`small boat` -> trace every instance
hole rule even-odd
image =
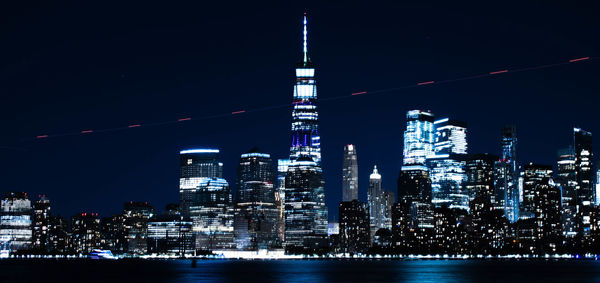
[[[88,258],[93,259],[118,259],[118,257],[114,256],[110,250],[106,250],[94,249],[88,256]]]

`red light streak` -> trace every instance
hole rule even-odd
[[[421,82],[416,85],[422,86],[420,85],[423,85],[432,84],[436,81],[428,81],[424,82]]]
[[[47,135],[39,135],[35,137],[39,139],[43,138],[47,138],[49,136]]]
[[[245,110],[239,110],[241,111],[237,111],[231,112],[232,115],[239,114],[246,112]]]
[[[364,94],[368,93],[365,91],[361,91],[363,92],[356,92],[351,94],[352,96],[357,95]]]
[[[488,74],[492,75],[504,73],[506,73],[509,71],[507,70],[502,70],[498,71],[491,72]]]
[[[132,124],[134,125],[129,125],[128,128],[133,128],[142,126],[139,124]]]
[[[92,130],[85,130],[81,131],[82,134],[91,133],[94,131]]]
[[[189,118],[184,118],[178,119],[179,122],[184,121],[188,121],[192,119],[188,117]]]
[[[569,61],[570,63],[575,62],[581,61],[588,60],[591,58],[589,57],[581,57],[583,58],[578,58],[570,60]]]

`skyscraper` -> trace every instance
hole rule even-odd
[[[70,246],[73,251],[77,253],[84,254],[89,253],[96,249],[100,248],[101,239],[100,234],[100,220],[97,213],[81,213],[71,217],[71,239]]]
[[[196,242],[195,246],[196,250],[210,251],[231,249],[235,248],[234,237],[234,213],[232,196],[228,182],[222,178],[204,178],[193,193],[190,203],[189,211],[189,215],[193,222],[193,231]]]
[[[180,197],[182,213],[184,215],[189,215],[190,200],[199,184],[205,183],[207,179],[218,178],[222,178],[222,171],[223,164],[218,161],[219,151],[218,149],[203,148],[197,149],[189,149],[180,151]]]
[[[278,237],[282,243],[285,239],[285,179],[288,172],[288,168],[291,163],[290,159],[278,159],[277,170],[277,190],[275,199],[278,210]]]
[[[434,153],[434,148],[435,134],[433,122],[434,122],[434,116],[430,111],[412,110],[407,112],[407,120],[406,129],[404,133],[403,164],[405,166],[418,165],[424,166],[426,158]]]
[[[543,181],[547,182],[547,179],[551,179],[553,171],[552,166],[529,163],[524,167],[523,176],[523,201],[521,205],[521,210],[522,218],[529,218],[533,217],[535,210],[535,206],[536,188],[541,185]]]
[[[379,174],[376,166],[375,165],[373,171],[369,178],[368,197],[368,208],[369,210],[371,237],[373,237],[379,228],[386,228],[385,223],[385,204],[384,193],[382,189],[382,179],[380,174]]]
[[[577,185],[575,166],[575,156],[573,147],[569,147],[558,151],[557,172],[555,180],[557,185],[560,187],[562,195],[561,201],[562,203],[562,228],[563,236],[569,241],[577,236],[579,222],[577,219],[577,197],[576,193]]]
[[[145,254],[147,251],[147,242],[148,220],[155,215],[155,211],[153,207],[146,202],[135,202],[131,201],[124,204],[123,214],[126,249],[128,253],[135,254]]]
[[[325,200],[324,183],[321,169],[311,157],[307,156],[301,156],[290,165],[286,178],[285,191],[285,242],[286,248],[316,248],[326,246],[327,232],[327,208],[325,205]]]
[[[498,209],[503,210],[507,219],[512,223],[516,222],[519,218],[519,196],[518,183],[519,177],[516,146],[517,146],[516,128],[513,126],[506,126],[502,129],[501,136],[502,136],[501,145],[502,156],[500,160],[495,163],[495,191],[494,206]]]
[[[41,251],[47,251],[48,236],[50,216],[50,201],[44,196],[40,196],[40,199],[34,202],[33,209],[33,233],[32,237],[33,247]]]
[[[339,204],[339,227],[340,247],[342,252],[347,253],[363,253],[367,251],[371,243],[371,236],[369,230],[369,214],[366,204],[355,199],[352,201],[344,201]]]
[[[417,227],[425,229],[433,228],[433,211],[431,205],[432,194],[431,189],[431,182],[429,170],[425,165],[427,157],[433,155],[434,151],[435,132],[433,123],[434,121],[434,116],[430,111],[415,110],[407,111],[407,116],[406,129],[404,133],[403,164],[398,180],[398,195],[404,207],[406,222],[412,227]]]
[[[466,133],[467,133],[466,123],[459,121],[446,118],[434,121],[435,135],[434,154],[427,156],[426,162],[430,172],[432,187],[432,202],[436,207],[447,206],[450,208],[457,208],[469,211],[469,203],[470,195],[464,184],[466,180],[465,166],[467,149]]]
[[[237,191],[236,208],[234,222],[237,249],[246,250],[271,249],[281,245],[278,240],[278,210],[275,199],[278,193],[274,189],[274,169],[270,155],[265,153],[261,153],[258,148],[254,148],[241,156],[237,171]]]
[[[593,177],[593,161],[592,138],[592,133],[579,128],[574,128],[573,131],[574,138],[575,168],[577,184],[576,191],[576,195],[578,204],[581,205],[581,221],[582,227],[580,227],[584,236],[588,236],[590,232],[591,217],[591,213],[594,203],[595,198],[594,194]]]
[[[349,144],[344,147],[343,172],[343,194],[342,201],[351,201],[358,198],[358,167],[356,149],[354,145]]]
[[[318,114],[316,106],[317,94],[314,76],[315,71],[314,66],[308,55],[307,34],[307,18],[305,13],[303,21],[303,59],[296,66],[296,83],[294,87],[291,134],[290,163],[285,180],[285,247],[290,249],[299,248],[319,248],[327,246],[327,209],[325,201],[324,181],[321,166],[320,136],[318,129]]]
[[[7,192],[2,202],[0,208],[0,247],[2,250],[15,251],[22,249],[27,249],[31,247],[32,234],[31,203],[27,196],[27,194],[23,192]]]
[[[305,13],[303,21],[303,58],[296,66],[296,83],[294,87],[292,116],[290,158],[293,161],[297,159],[302,155],[308,156],[316,162],[317,166],[321,166],[321,159],[320,138],[318,126],[317,97],[317,91],[315,77],[315,70],[314,65],[310,59],[308,54],[307,27],[307,18]]]
[[[475,154],[469,155],[466,161],[466,165],[465,170],[467,177],[465,184],[465,188],[470,194],[472,200],[479,196],[484,197],[486,201],[491,203],[494,193],[494,163],[498,160],[498,156],[485,153],[486,154]]]

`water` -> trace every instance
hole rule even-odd
[[[476,282],[530,282],[535,281],[558,282],[577,282],[600,281],[600,262],[591,260],[423,260],[274,260],[269,261],[231,260],[210,260],[198,261],[196,267],[192,267],[191,260],[121,260],[115,261],[83,260],[1,260],[0,265],[0,282],[333,282],[455,282],[459,281]]]

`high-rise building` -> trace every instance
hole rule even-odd
[[[193,222],[188,218],[183,217],[179,211],[178,205],[168,204],[166,209],[162,214],[156,215],[149,219],[148,224],[148,254],[161,254],[183,256],[189,256],[194,255],[194,240],[192,230]]]
[[[2,200],[0,208],[0,248],[3,250],[7,250],[10,252],[30,248],[32,243],[32,234],[31,203],[27,196],[27,194],[23,192],[8,192]]]
[[[135,254],[145,254],[147,251],[148,220],[155,215],[154,207],[146,202],[135,202],[131,201],[124,204],[123,216],[124,220],[125,235],[127,250],[128,253]]]
[[[383,194],[384,217],[385,228],[390,230],[391,232],[392,222],[392,212],[393,206],[396,201],[394,192],[389,190],[385,190]]]
[[[320,138],[318,125],[317,98],[317,91],[315,77],[315,67],[308,54],[307,27],[307,18],[305,14],[303,21],[303,58],[296,66],[296,83],[294,87],[292,116],[290,158],[293,162],[301,156],[308,156],[316,162],[317,166],[321,166],[321,157]]]
[[[577,219],[577,194],[576,196],[577,183],[575,167],[575,155],[572,146],[558,151],[557,169],[555,181],[558,186],[560,187],[562,195],[562,228],[563,236],[568,239],[574,239],[579,231],[578,226],[579,222]]]
[[[343,191],[343,195],[342,200],[346,202],[351,201],[358,198],[358,170],[357,155],[355,145],[349,144],[344,147],[343,174],[343,185],[342,183]]]
[[[556,253],[561,244],[562,229],[561,228],[561,194],[560,190],[554,183],[551,178],[546,176],[540,180],[535,182],[536,184],[532,191],[533,197],[532,204],[536,225],[536,238],[538,242],[539,252],[548,254],[551,253]],[[528,169],[524,170],[527,174]],[[527,200],[527,194],[524,199]]]
[[[234,235],[234,211],[231,191],[228,182],[222,178],[203,178],[191,195],[189,210],[189,215],[193,222],[193,231],[196,243],[195,246],[196,250],[207,251],[232,249],[235,248]]]
[[[434,151],[435,132],[434,127],[434,116],[430,111],[415,110],[407,111],[407,122],[406,129],[404,133],[403,165],[419,165],[424,166],[427,157],[433,155]]]
[[[101,238],[100,240],[102,249],[110,250],[114,254],[121,254],[126,253],[128,249],[127,244],[127,234],[124,214],[123,213],[115,215],[108,217],[103,217],[100,222],[100,228]]]
[[[101,247],[100,227],[100,220],[97,213],[81,213],[71,217],[71,236],[70,249],[75,252],[81,254],[91,253],[93,250]]]
[[[404,204],[401,208],[405,209],[403,216],[406,223],[410,223],[411,227],[417,227],[425,229],[433,228],[433,211],[431,205],[432,194],[430,173],[425,164],[427,157],[432,156],[434,152],[435,133],[433,124],[434,120],[434,116],[430,111],[412,110],[407,112],[407,120],[406,129],[404,133],[403,164],[398,180],[398,195]]]
[[[576,191],[577,202],[581,207],[581,227],[579,228],[583,236],[587,236],[590,234],[591,214],[595,199],[594,193],[593,172],[593,161],[592,138],[592,133],[579,128],[573,128],[574,141],[575,161],[575,168],[577,184]]]
[[[376,166],[375,165],[373,171],[369,178],[368,197],[368,206],[370,221],[371,236],[374,236],[377,230],[381,228],[386,228],[385,213],[386,208],[385,205],[384,192],[382,188],[382,179],[380,174],[379,174]]]
[[[530,163],[524,167],[523,176],[523,202],[521,206],[521,212],[522,218],[531,218],[535,211],[535,205],[536,187],[541,185],[543,180],[547,181],[547,179],[552,178],[553,171],[551,166]]]
[[[502,129],[501,136],[502,134],[501,144],[502,156],[500,160],[495,163],[494,176],[495,179],[494,184],[495,189],[494,206],[498,209],[504,211],[505,217],[512,223],[516,222],[519,218],[519,188],[518,183],[519,177],[516,146],[517,146],[516,128],[513,126],[506,126]]]
[[[279,240],[282,242],[285,240],[285,179],[288,172],[288,168],[291,163],[290,159],[278,159],[277,170],[277,187],[275,199],[278,211],[278,224],[277,228]]]
[[[355,200],[347,202],[345,201],[341,202],[339,206],[339,230],[340,246],[341,252],[348,253],[365,253],[370,246],[371,242],[369,223],[369,218],[368,205],[355,199]]]
[[[240,161],[237,171],[237,194],[234,224],[235,239],[238,249],[245,250],[271,249],[281,246],[278,236],[278,225],[279,213],[276,201],[277,192],[274,187],[274,169],[270,155],[265,153],[261,153],[257,148],[254,148],[247,153],[241,155]]]
[[[40,196],[40,199],[34,202],[33,209],[33,232],[32,237],[33,247],[41,251],[47,251],[48,236],[50,216],[50,201],[44,196]]]
[[[67,252],[69,249],[69,242],[70,242],[68,226],[68,221],[63,218],[59,216],[50,216],[48,223],[48,227],[47,240],[46,250],[52,253],[59,253],[59,254]]]
[[[595,193],[595,204],[596,206],[600,205],[600,169],[598,169],[596,173]]]
[[[189,215],[190,200],[199,184],[206,183],[206,179],[218,178],[222,178],[223,164],[219,160],[219,149],[202,148],[197,149],[180,150],[180,197],[182,212],[185,215]]]
[[[296,66],[296,83],[294,87],[292,119],[290,157],[291,162],[285,180],[285,241],[286,249],[318,248],[327,247],[327,209],[325,202],[324,180],[322,175],[321,162],[320,137],[318,127],[317,96],[316,85],[314,77],[315,70],[314,65],[308,56],[307,33],[307,18],[305,13],[303,21],[303,59]]]
[[[325,200],[324,183],[321,168],[317,164],[310,156],[301,156],[289,166],[286,178],[285,190],[285,242],[286,248],[318,248],[326,245],[327,233],[327,208],[325,204]]]
[[[483,154],[473,154],[468,156],[466,160],[465,169],[466,177],[465,188],[470,194],[471,201],[472,200],[480,196],[484,198],[491,204],[494,194],[494,163],[498,160],[498,156],[485,153]]]
[[[427,156],[426,162],[430,172],[432,187],[432,203],[437,207],[446,206],[465,210],[469,211],[469,201],[470,195],[464,184],[466,180],[465,165],[465,156],[467,152],[466,127],[466,123],[459,121],[446,118],[434,121],[435,135],[434,154]]]

